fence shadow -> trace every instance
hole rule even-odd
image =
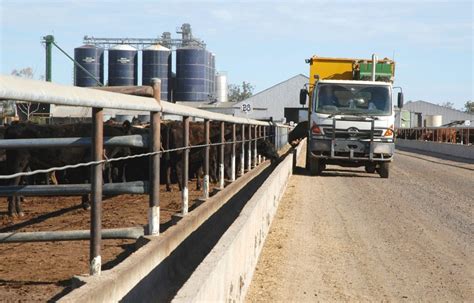
[[[75,210],[82,209],[82,205],[78,204],[78,205],[60,209],[55,211],[40,215],[36,217],[30,219],[26,221],[11,225],[0,229],[0,233],[11,232],[16,231],[19,229],[43,222],[54,217],[57,217],[67,213]]]

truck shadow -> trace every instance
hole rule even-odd
[[[378,174],[375,173],[371,174],[365,172],[360,170],[356,170],[346,169],[345,168],[339,169],[338,169],[331,168],[327,169],[322,172],[320,177],[348,177],[371,178],[380,178]],[[304,168],[306,167],[296,166],[293,171],[293,175],[311,176],[309,171]]]

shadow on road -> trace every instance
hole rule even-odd
[[[379,178],[379,175],[375,173],[371,174],[369,174],[359,170],[342,169],[338,169],[331,168],[324,170],[321,174],[322,177],[347,177],[370,178]],[[297,166],[294,169],[293,174],[295,175],[310,176],[309,170],[307,170],[303,167]]]

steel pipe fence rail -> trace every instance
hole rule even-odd
[[[117,109],[136,111],[140,111],[159,112],[181,116],[189,116],[217,121],[222,121],[231,123],[248,124],[271,126],[271,123],[240,117],[235,117],[228,115],[206,111],[149,97],[143,97],[116,93],[86,88],[69,86],[36,80],[26,79],[17,77],[0,75],[0,99],[47,103],[56,105],[77,106],[83,107]]]
[[[189,150],[197,148],[204,148],[210,146],[218,146],[239,143],[249,142],[249,140],[245,141],[238,140],[236,141],[227,141],[223,143],[213,143],[198,145],[190,145],[186,147],[182,147],[145,153],[137,154],[115,158],[106,159],[95,161],[84,162],[71,165],[67,165],[60,167],[54,167],[47,169],[42,169],[26,172],[17,173],[9,175],[0,175],[0,180],[5,179],[12,179],[18,177],[29,176],[76,168],[119,161],[134,159],[142,157],[152,156],[184,150]],[[61,146],[60,142],[64,142],[66,147],[82,147],[89,146],[84,142],[90,142],[90,138],[62,138],[58,139],[52,138],[53,142],[52,143],[48,142],[49,138],[42,138],[40,139],[6,139],[0,140],[0,148],[9,149],[45,148],[56,147],[60,148]],[[135,143],[138,141],[133,141],[130,145],[126,145],[127,139],[122,140],[110,140],[106,146],[118,146],[112,142],[121,142],[119,146],[143,147],[143,141],[140,143]],[[256,141],[262,138],[251,139],[251,141]],[[3,189],[0,186],[0,197]],[[31,140],[30,146],[28,146],[29,140]],[[124,137],[133,137],[131,136],[121,136]],[[121,137],[113,137],[117,139]],[[138,135],[144,137],[144,135]],[[15,142],[17,140],[20,142]],[[68,144],[72,142],[69,146]],[[104,141],[104,146],[106,145]]]
[[[235,162],[235,144],[242,144],[240,177],[244,171],[245,153],[248,153],[248,172],[261,162],[257,156],[257,142],[261,139],[271,139],[278,149],[285,145],[289,127],[271,122],[267,122],[215,113],[160,100],[160,91],[161,83],[158,78],[153,84],[153,98],[128,95],[86,88],[65,86],[52,83],[0,75],[0,100],[15,100],[46,103],[59,105],[88,107],[92,108],[92,137],[71,138],[0,140],[0,148],[10,149],[31,148],[55,148],[92,146],[92,161],[73,165],[5,176],[0,176],[2,179],[83,166],[91,166],[92,180],[91,184],[75,184],[48,186],[38,185],[16,186],[4,187],[0,189],[0,196],[13,195],[75,195],[92,194],[90,240],[90,275],[99,275],[101,270],[101,259],[100,250],[102,237],[114,237],[113,234],[106,236],[101,226],[102,208],[102,194],[134,193],[149,194],[148,228],[147,233],[151,235],[159,235],[160,198],[159,193],[159,158],[162,153],[182,151],[183,170],[182,215],[186,214],[188,210],[187,184],[190,150],[194,148],[205,148],[205,159],[204,198],[209,197],[209,147],[220,146],[219,159],[219,188],[224,187],[224,175],[223,170],[225,159],[224,148],[225,144],[233,144],[232,161]],[[138,135],[103,138],[103,112],[104,108],[134,111],[149,111],[151,116],[150,135]],[[136,182],[116,184],[102,184],[102,170],[104,163],[125,160],[145,156],[149,157],[150,177],[149,182]],[[160,126],[162,113],[183,116],[183,147],[165,150],[161,150],[161,139]],[[105,146],[125,146],[148,148],[149,152],[130,156],[108,159],[103,159],[102,151]],[[206,136],[206,144],[190,146],[189,141],[189,117],[203,119]],[[210,140],[210,120],[220,122],[220,141],[213,144]],[[64,233],[58,238],[54,234],[31,236],[35,239],[67,239]],[[233,127],[232,140],[225,140],[225,130],[226,122]],[[240,126],[242,139],[237,141],[235,134],[236,126]],[[231,181],[235,180],[235,163],[231,167]],[[78,233],[84,237],[82,231],[75,231],[74,240]],[[28,234],[23,240],[31,238]]]
[[[14,232],[8,233],[0,233],[0,243],[12,243],[33,242],[56,241],[65,241],[88,240],[91,238],[91,234],[90,230],[75,230],[73,231],[55,231],[33,232],[24,232],[18,233]],[[106,229],[102,230],[101,239],[137,239],[145,234],[143,227],[131,227],[127,228]]]
[[[471,145],[474,143],[474,127],[420,127],[418,128],[401,128],[396,130],[397,137],[401,139],[412,140],[425,141],[456,144]]]

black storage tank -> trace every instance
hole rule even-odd
[[[97,47],[93,45],[84,45],[74,49],[74,59],[83,67],[97,79],[103,84],[104,82],[104,49]],[[96,80],[85,72],[80,68],[74,65],[74,85],[82,87],[90,87],[99,86]]]
[[[159,78],[161,81],[161,100],[170,101],[171,93],[170,95],[171,85],[171,73],[172,61],[171,50],[163,46],[159,45],[153,45],[143,50],[142,55],[142,85],[151,85],[151,78]]]
[[[117,45],[109,50],[109,55],[108,59],[109,63],[108,82],[108,86],[130,86],[137,85],[138,79],[137,75],[138,65],[138,59],[137,50],[133,47],[129,45]]]
[[[188,47],[177,49],[176,54],[176,88],[174,94],[174,101],[204,101],[208,100],[209,89],[208,82],[208,53],[205,49],[199,48]]]

